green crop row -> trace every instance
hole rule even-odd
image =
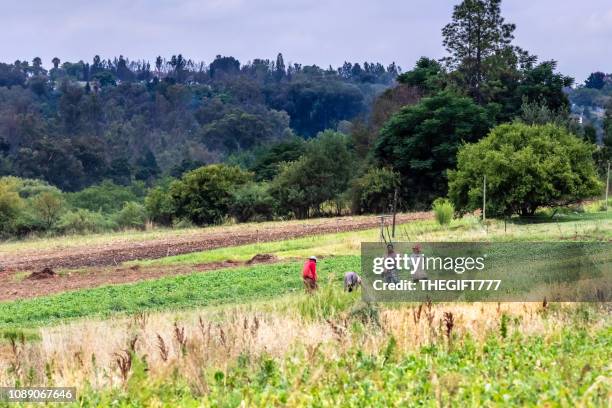
[[[94,316],[107,316],[120,313],[129,314],[149,310],[162,310],[199,307],[232,303],[240,303],[257,299],[274,297],[293,292],[302,290],[301,270],[302,262],[288,262],[290,263],[270,264],[217,270],[209,272],[170,277],[131,284],[107,286],[70,292],[32,299],[0,303],[0,327],[28,327],[64,321],[62,320]],[[345,270],[359,270],[360,260],[358,256],[346,256],[321,259],[319,263],[320,277],[325,280],[330,272],[334,272],[339,282]]]

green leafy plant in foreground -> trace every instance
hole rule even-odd
[[[511,339],[503,340],[493,332],[482,344],[464,336],[460,346],[451,348],[440,345],[427,346],[414,353],[403,353],[397,350],[392,338],[378,353],[370,354],[355,349],[337,353],[332,357],[322,352],[295,351],[284,358],[261,357],[253,359],[244,356],[227,369],[211,367],[202,373],[201,383],[206,384],[206,392],[197,391],[179,372],[161,382],[148,377],[142,364],[136,364],[134,372],[125,387],[103,392],[87,391],[80,396],[79,406],[107,406],[112,403],[118,406],[209,406],[237,407],[242,405],[253,406],[503,406],[563,405],[606,406],[610,389],[607,365],[610,359],[612,332],[608,327],[594,333],[575,327],[569,327],[550,336],[526,336],[518,334]]]

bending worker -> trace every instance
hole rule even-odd
[[[316,266],[317,258],[311,255],[304,265],[303,270],[303,278],[305,289],[307,293],[312,293],[317,290],[317,277]]]

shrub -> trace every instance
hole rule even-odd
[[[453,219],[454,213],[454,207],[452,203],[447,199],[437,198],[433,203],[432,208],[435,214],[435,218],[440,225],[449,225]]]
[[[14,232],[16,219],[21,212],[24,206],[24,202],[15,191],[13,191],[9,185],[4,183],[0,182],[0,235],[5,236],[9,235]]]
[[[301,158],[295,161],[281,165],[278,173],[271,185],[271,193],[278,203],[280,211],[284,214],[292,214],[299,218],[305,218],[312,214],[321,214],[322,205],[327,202],[337,202],[341,196],[348,188],[355,166],[355,158],[350,144],[350,140],[346,135],[331,131],[320,132],[316,138],[307,141],[304,153]],[[336,205],[336,213],[340,209],[340,205]]]
[[[229,166],[221,164],[215,164],[196,169],[187,173],[179,180],[171,184],[170,191],[176,209],[175,216],[188,219],[197,225],[214,224],[222,222],[228,214],[233,200],[233,194],[236,189],[245,184],[251,179],[251,174],[246,172],[235,166]]]
[[[538,208],[545,206],[563,206],[597,195],[602,191],[602,185],[598,179],[593,158],[594,147],[590,143],[586,143],[562,128],[554,125],[527,125],[519,123],[501,125],[493,129],[488,136],[476,143],[462,146],[458,154],[456,171],[449,171],[449,195],[458,210],[464,212],[476,210],[482,206],[483,188],[483,175],[487,175],[487,214],[508,216],[514,214],[525,216],[532,216]]]
[[[116,214],[114,218],[116,223],[118,227],[123,228],[129,228],[144,229],[147,218],[146,215],[145,207],[139,203],[133,202],[127,202],[120,211]]]
[[[145,207],[148,217],[155,222],[164,225],[171,225],[174,217],[175,209],[174,203],[168,187],[159,186],[150,190],[145,199]]]
[[[56,225],[57,230],[64,233],[76,233],[80,234],[100,232],[112,229],[115,225],[107,219],[99,212],[94,212],[84,209],[77,209],[63,214]]]
[[[238,222],[256,221],[271,220],[274,213],[275,201],[268,191],[267,185],[263,184],[256,184],[248,184],[237,189],[233,196],[233,202],[230,210],[230,214],[235,217]]]
[[[105,181],[100,184],[92,186],[78,192],[67,194],[68,201],[73,207],[86,209],[92,211],[100,211],[106,214],[114,213],[120,210],[126,202],[141,202],[144,196],[144,192],[139,184],[128,187],[117,185],[110,181]]]
[[[44,228],[47,230],[51,229],[58,220],[61,214],[64,210],[64,201],[60,193],[45,191],[35,196],[32,200],[32,206],[35,212],[36,216],[40,221]]]
[[[392,204],[395,190],[399,185],[399,175],[391,170],[386,168],[370,168],[364,175],[353,181],[351,190],[352,200],[352,211],[357,214],[368,213],[379,213],[388,210]]]

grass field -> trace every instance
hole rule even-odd
[[[612,325],[610,304],[476,303],[364,304],[359,293],[343,293],[340,279],[346,270],[360,270],[360,242],[378,240],[378,229],[314,236],[278,242],[261,243],[130,263],[142,267],[188,267],[230,259],[244,261],[261,252],[278,256],[278,263],[229,268],[121,285],[99,287],[0,304],[0,385],[77,385],[79,398],[75,406],[342,406],[607,406],[611,400]],[[485,227],[469,216],[443,228],[430,221],[417,221],[398,228],[398,239],[426,241],[507,241],[612,240],[612,214],[567,214],[555,220],[545,217],[525,222],[492,221]],[[304,295],[300,275],[303,257],[313,254],[324,257],[319,262],[321,289],[315,296]]]

